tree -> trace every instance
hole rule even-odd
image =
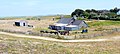
[[[84,10],[80,9],[77,9],[73,12],[77,13],[75,14],[80,17],[82,14],[83,16]]]
[[[90,15],[90,13],[86,12],[84,12],[83,16],[85,17],[89,17]]]
[[[110,13],[111,12],[117,13],[120,9],[119,10],[116,6],[114,9],[110,9]]]
[[[91,11],[92,10],[89,9],[85,10],[85,12],[90,13]]]
[[[110,18],[114,18],[116,15],[117,14],[113,12],[111,13],[105,14]]]
[[[110,12],[114,12],[114,10],[112,9],[110,9]]]
[[[120,10],[116,7],[114,9],[115,14],[116,13]]]
[[[96,13],[98,12],[94,9],[91,9],[92,12]]]
[[[72,17],[77,14],[74,12],[72,12],[71,17]]]

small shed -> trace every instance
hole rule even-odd
[[[27,26],[28,24],[28,22],[23,20],[19,20],[21,21],[15,21],[15,26]]]

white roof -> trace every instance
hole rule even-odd
[[[55,23],[55,26],[60,26],[71,27],[77,27],[77,25],[71,25],[59,23]]]
[[[28,21],[20,20],[18,21],[14,21],[17,22],[26,22]]]
[[[68,24],[57,23],[54,25],[59,26],[66,26]]]
[[[64,26],[67,27],[79,27],[75,25],[67,25],[69,26]]]

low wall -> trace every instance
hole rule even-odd
[[[85,35],[87,34],[83,34],[75,36],[61,36],[62,39],[80,39],[87,38],[91,38],[99,36],[104,36],[112,34],[115,32],[120,32],[120,28],[117,28],[113,29],[109,31],[104,31],[100,33],[90,34]]]
[[[39,36],[50,37],[54,38],[67,39],[80,39],[87,38],[91,38],[99,36],[104,36],[112,34],[115,32],[120,32],[120,28],[116,28],[114,29],[113,29],[109,31],[104,31],[100,33],[91,34],[87,35],[89,34],[85,35],[87,34],[83,34],[75,36],[68,36],[58,35],[46,33],[42,33],[30,32],[26,32],[16,31],[8,30],[0,29],[0,31],[5,32],[15,33],[20,34],[32,35]]]
[[[0,29],[0,31],[5,32],[13,33],[20,34],[32,35],[37,36],[42,36],[47,37],[58,38],[58,36],[53,34],[46,33],[42,33],[32,32],[24,32],[18,31],[8,30]]]

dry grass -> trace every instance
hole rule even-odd
[[[47,41],[35,39],[27,38],[20,38],[3,35],[0,35],[0,54],[5,54],[3,53],[7,54],[5,53],[12,54],[119,54],[120,52],[120,47],[119,47],[120,45],[120,41],[116,41],[104,42],[99,42],[83,43],[62,43]]]
[[[0,29],[10,30],[17,31],[21,31],[25,32],[29,30],[30,31],[37,31],[38,33],[39,30],[48,29],[48,27],[51,23],[52,25],[54,23],[58,20],[54,21],[51,19],[46,19],[42,20],[39,20],[41,21],[35,20],[25,20],[27,21],[29,25],[33,25],[34,27],[35,28],[22,27],[13,26],[14,22],[18,20],[0,20]]]
[[[17,19],[17,20],[0,20],[0,29],[5,29],[5,30],[22,31],[22,32],[33,31],[33,32],[37,32],[38,33],[40,30],[49,30],[48,27],[50,24],[53,24],[59,20],[57,19],[53,21],[52,17],[53,18],[53,16],[50,17],[44,17],[45,19],[40,20],[39,22],[38,20],[25,20],[28,21],[29,25],[33,25],[34,26],[34,28],[28,28],[28,27],[16,27],[16,26],[13,26],[14,23],[14,21],[20,20],[20,19]],[[109,22],[109,23],[106,23],[106,21],[104,21],[102,20],[102,21],[91,21],[91,22],[90,21],[87,21],[88,25],[90,25],[90,27],[86,29],[88,29],[88,33],[83,33],[87,35],[89,35],[89,34],[96,34],[96,33],[100,33],[105,30],[104,30],[113,29],[113,28],[120,28],[120,26],[119,23],[117,23],[118,21],[117,22],[113,22],[116,23],[117,25],[114,25],[113,23],[111,23],[111,21],[107,21],[107,22]],[[78,36],[78,35],[81,35],[82,33],[80,33],[82,29],[78,30],[78,31],[72,31],[72,32],[70,32],[70,36]],[[91,26],[91,25],[101,25],[101,26]],[[109,26],[105,25],[105,24],[109,24]],[[101,30],[101,31],[95,31],[95,30]],[[75,32],[80,32],[76,34]],[[104,23],[101,25],[101,23]],[[57,15],[56,17],[58,17]],[[110,24],[112,24],[111,26]],[[103,27],[102,25],[104,25]]]

